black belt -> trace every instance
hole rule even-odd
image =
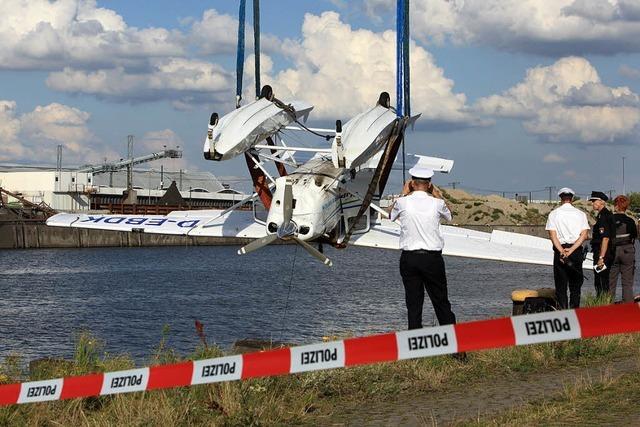
[[[573,244],[572,244],[566,243],[568,244],[562,244],[560,245],[564,248],[569,248],[573,246]]]
[[[403,250],[403,253],[418,254],[442,254],[442,250],[428,250],[420,249],[418,250]]]

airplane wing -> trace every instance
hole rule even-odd
[[[443,254],[446,255],[500,261],[547,265],[553,265],[553,254],[551,240],[527,235],[496,230],[490,233],[450,226],[441,225],[441,230],[445,242]],[[382,221],[373,225],[367,233],[353,236],[350,243],[357,246],[362,246],[392,249],[399,249],[399,242],[400,228],[397,223],[384,219]],[[583,269],[591,269],[593,264],[591,259],[587,258],[583,265]]]
[[[64,213],[52,216],[45,223],[49,226],[150,233],[155,234],[183,235],[209,237],[231,237],[257,239],[267,236],[264,225],[256,222],[251,211],[195,210],[197,211],[175,211],[165,216],[157,215],[70,214]],[[450,226],[442,225],[441,229],[445,242],[443,255],[500,261],[546,265],[553,265],[553,254],[550,240],[527,235],[496,230],[490,233]],[[400,225],[387,219],[373,224],[368,232],[351,237],[350,245],[381,248],[399,250]],[[591,269],[593,264],[590,253],[583,265],[583,269]]]
[[[264,237],[266,233],[265,226],[256,222],[251,211],[235,211],[227,212],[220,210],[194,210],[192,211],[174,211],[165,216],[155,215],[71,214],[66,213],[58,214],[51,217],[45,222],[49,226],[81,228],[149,233],[158,234],[221,237],[258,238]]]

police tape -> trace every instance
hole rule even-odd
[[[301,346],[151,367],[39,381],[0,385],[0,406],[153,390],[297,373],[408,359],[421,358],[454,353],[585,338],[624,333],[640,332],[640,304],[622,304],[542,313],[478,321],[383,334]]]

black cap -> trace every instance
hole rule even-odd
[[[591,195],[588,200],[591,201],[598,200],[608,201],[608,198],[606,194],[602,192],[598,191],[592,191]]]

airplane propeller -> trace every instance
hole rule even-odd
[[[298,226],[292,221],[293,201],[293,196],[291,180],[287,179],[285,182],[283,201],[283,222],[275,234],[271,234],[253,241],[238,250],[238,254],[241,255],[257,250],[277,240],[293,240],[305,249],[311,255],[319,260],[324,264],[328,266],[332,266],[332,261],[317,249],[305,241],[297,238]]]

